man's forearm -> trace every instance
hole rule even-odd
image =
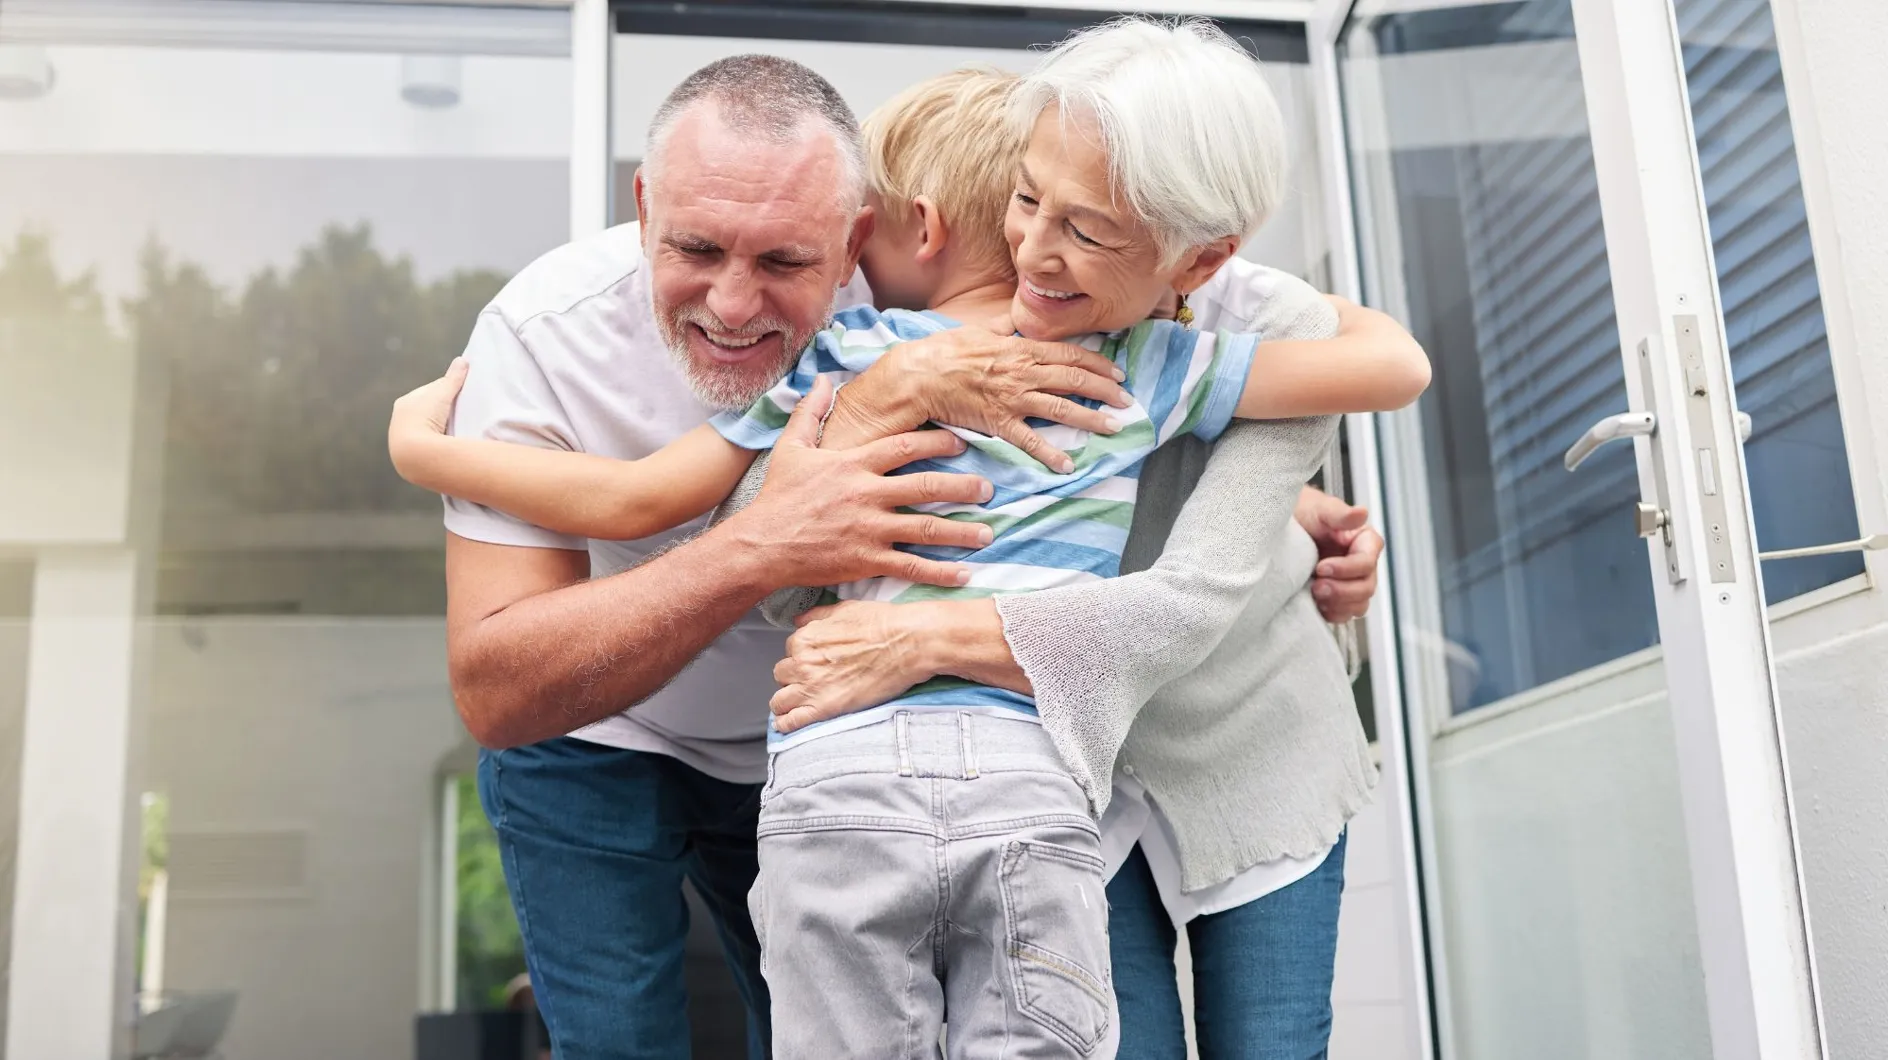
[[[756,553],[713,534],[687,543],[632,570],[527,597],[481,620],[452,651],[452,685],[462,715],[480,744],[494,747],[518,746],[563,735],[629,708],[660,689],[778,585],[767,579],[767,564]]]

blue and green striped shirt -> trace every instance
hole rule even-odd
[[[917,555],[967,564],[973,574],[967,587],[941,588],[885,577],[831,587],[828,599],[897,602],[978,598],[1116,577],[1129,531],[1142,463],[1157,446],[1186,433],[1213,441],[1231,421],[1245,385],[1258,338],[1250,334],[1190,331],[1172,321],[1148,320],[1125,331],[1070,340],[1108,358],[1124,371],[1132,406],[1110,411],[1123,428],[1111,436],[1033,420],[1031,426],[1075,461],[1072,474],[1052,472],[1006,441],[964,429],[946,426],[969,444],[960,456],[916,462],[896,473],[939,471],[981,475],[994,485],[993,497],[983,504],[926,504],[918,511],[991,525],[994,541],[981,549],[909,547]],[[720,434],[743,449],[768,449],[776,442],[793,408],[821,373],[840,386],[875,363],[890,347],[959,325],[939,315],[859,306],[846,309],[810,345],[792,372],[744,413],[724,413],[711,421]],[[770,732],[771,751],[823,734],[874,722],[902,709],[943,708],[1036,716],[1031,697],[966,681],[940,678],[922,684],[884,705],[806,727],[785,738]]]

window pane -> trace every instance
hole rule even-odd
[[[1770,551],[1847,540],[1860,536],[1791,126],[1768,0],[1675,0],[1716,264],[1739,405],[1753,417],[1754,430],[1746,451],[1759,545]],[[1767,597],[1772,603],[1863,572],[1862,556],[1851,554],[1767,563],[1763,572]]]
[[[1402,564],[1428,587],[1406,610],[1409,624],[1446,674],[1450,707],[1457,712],[1496,701],[1656,643],[1657,634],[1646,546],[1631,533],[1627,514],[1638,493],[1631,448],[1610,446],[1570,476],[1560,456],[1594,421],[1627,408],[1601,216],[1569,0],[1536,0],[1382,15],[1354,22],[1339,48],[1369,296],[1408,323],[1431,355],[1435,380],[1416,408],[1395,417],[1386,451],[1409,524],[1389,527]]]
[[[454,880],[448,823],[478,834],[478,800],[460,801],[465,821],[443,820],[443,777],[468,769],[472,745],[452,706],[443,647],[443,536],[439,499],[398,480],[383,442],[391,400],[437,374],[461,348],[480,309],[512,274],[567,237],[570,75],[564,12],[407,6],[384,20],[405,37],[368,40],[353,5],[265,5],[262,14],[223,11],[248,5],[166,4],[138,23],[164,43],[99,42],[99,19],[73,18],[80,39],[4,45],[7,70],[50,71],[0,107],[0,441],[0,548],[20,548],[43,566],[55,556],[129,555],[152,589],[117,597],[118,619],[141,623],[137,648],[102,643],[95,657],[57,660],[27,688],[34,724],[99,699],[85,674],[125,668],[139,687],[104,690],[138,737],[127,751],[145,808],[132,969],[147,1032],[176,1004],[234,1005],[218,1054],[233,1057],[411,1057],[419,1013],[503,1006],[500,988],[523,964],[499,936],[509,910],[490,873]],[[5,719],[19,692],[0,687],[0,832],[9,889],[15,762],[42,760],[48,740]],[[93,870],[94,836],[72,836],[71,851],[26,843],[22,829],[21,877]],[[0,567],[0,686],[19,656],[16,578]],[[457,885],[477,934],[467,943],[451,932]],[[297,50],[335,24],[354,50]],[[401,44],[447,50],[463,39],[471,50],[408,62]],[[454,997],[454,941],[469,963],[465,996]]]

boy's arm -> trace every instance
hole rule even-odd
[[[1338,334],[1330,339],[1284,339],[1258,343],[1234,416],[1244,419],[1276,419],[1396,410],[1413,402],[1429,384],[1430,367],[1423,349],[1403,327],[1387,315],[1334,296],[1325,296],[1338,311]]]
[[[755,454],[732,445],[707,426],[699,427],[647,457],[629,462],[565,449],[551,449],[474,437],[452,437],[444,432],[467,369],[462,357],[440,379],[416,389],[396,402],[389,426],[389,452],[396,470],[409,482],[441,494],[490,507],[556,533],[603,540],[634,540],[669,530],[707,512],[733,489]]]

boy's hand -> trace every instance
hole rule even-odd
[[[454,359],[443,376],[410,391],[395,401],[390,422],[390,437],[418,434],[446,434],[456,399],[464,384],[468,371],[467,360],[462,356]]]
[[[1312,585],[1313,598],[1326,621],[1337,624],[1365,615],[1376,590],[1378,561],[1385,545],[1381,536],[1367,525],[1367,511],[1307,486],[1301,493],[1294,516],[1317,545],[1320,557]]]
[[[430,446],[435,446],[446,433],[455,402],[467,375],[468,365],[464,357],[456,357],[441,378],[416,388],[396,400],[391,413],[388,431],[388,452],[395,470],[408,481],[415,481],[423,466]]]

